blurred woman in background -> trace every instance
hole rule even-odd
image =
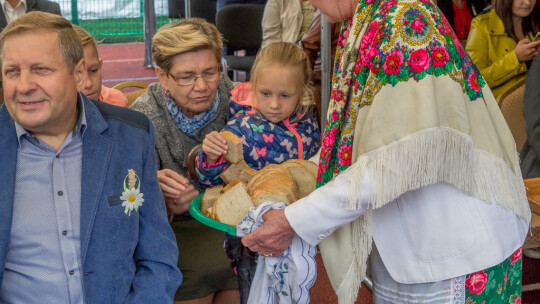
[[[447,19],[462,45],[464,45],[468,37],[471,23],[473,17],[482,12],[487,5],[486,0],[434,0]]]
[[[540,8],[536,0],[494,0],[492,9],[488,12],[475,17],[472,22],[466,45],[466,50],[491,89],[496,99],[500,94],[525,78],[528,67],[535,56],[540,45],[540,40],[534,41],[536,35],[540,30]]]

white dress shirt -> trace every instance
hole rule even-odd
[[[372,219],[372,236],[386,268],[395,281],[407,284],[439,281],[456,277],[491,267],[503,261],[522,245],[528,231],[528,221],[519,217],[511,211],[495,205],[481,201],[446,183],[438,183],[408,192],[381,208],[373,210]],[[361,199],[362,203],[358,210],[347,210],[347,199],[349,191],[351,170],[347,169],[328,183],[285,209],[285,214],[290,224],[297,234],[311,245],[315,245],[342,226],[354,220],[368,210],[368,203],[370,184],[369,174],[365,174],[362,187]]]

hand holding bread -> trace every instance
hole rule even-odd
[[[225,155],[228,149],[227,142],[224,137],[217,132],[213,131],[206,135],[202,145],[202,149],[206,156],[206,160],[208,164],[215,164],[221,155]]]

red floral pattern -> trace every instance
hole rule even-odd
[[[420,49],[415,51],[414,51],[409,58],[408,63],[414,73],[419,73],[425,71],[429,66],[429,56],[428,52],[424,49]]]
[[[483,270],[478,272],[468,275],[470,276],[466,279],[465,286],[470,294],[475,294],[477,295],[483,292],[486,286],[488,274]]]
[[[354,140],[352,130],[356,124],[356,116],[350,114],[371,103],[362,99],[368,78],[375,79],[383,86],[388,85],[395,86],[400,82],[419,81],[428,75],[439,76],[452,74],[454,80],[460,83],[472,102],[482,97],[482,88],[486,83],[462,48],[446,19],[430,0],[411,1],[381,0],[360,0],[355,17],[344,21],[342,25],[342,30],[338,43],[337,57],[335,63],[333,87],[321,153],[317,183],[319,187],[330,180],[353,163],[349,149]],[[361,35],[358,49],[353,48],[350,35]]]
[[[498,303],[521,304],[521,286],[522,264],[522,249],[518,248],[511,256],[501,263],[490,268],[468,275],[465,282],[466,292],[466,303],[476,304],[477,303]]]
[[[515,252],[514,253],[511,258],[510,263],[513,264],[519,261],[520,259],[521,261],[522,255],[522,248],[519,249]]]

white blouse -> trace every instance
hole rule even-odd
[[[453,278],[494,266],[508,257],[523,244],[528,231],[529,220],[522,219],[511,211],[490,203],[479,200],[446,183],[438,183],[408,192],[381,208],[373,210],[372,225],[372,235],[384,265],[394,280],[405,284],[434,282]],[[299,236],[312,245],[316,245],[338,228],[354,220],[368,210],[368,201],[370,185],[369,174],[365,174],[361,194],[362,206],[357,210],[347,210],[347,200],[351,171],[346,170],[330,182],[285,209],[285,214],[292,227]]]

